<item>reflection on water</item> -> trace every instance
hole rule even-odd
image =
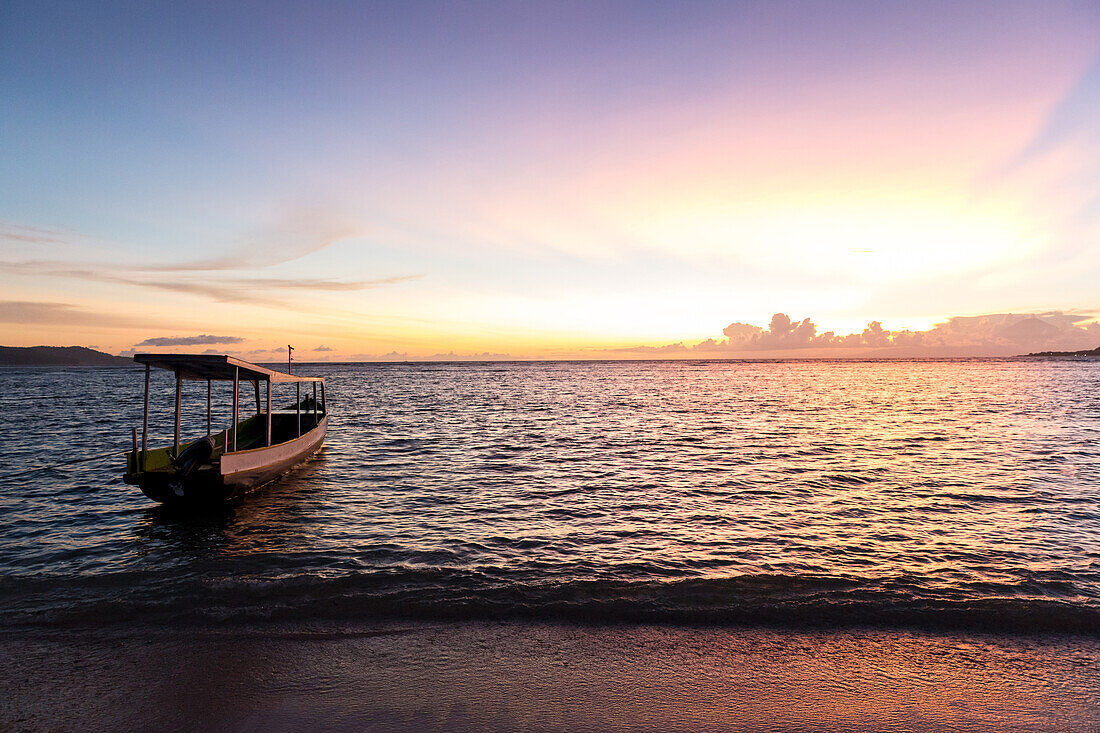
[[[198,558],[242,556],[296,544],[295,530],[307,528],[310,520],[301,510],[303,496],[312,490],[309,479],[318,462],[325,460],[323,448],[294,472],[275,481],[246,499],[222,506],[182,507],[149,503],[135,529],[135,537],[148,539],[146,543],[136,542],[138,549],[166,546]],[[267,530],[276,522],[286,530],[276,535]]]
[[[974,360],[895,362],[718,362],[351,365],[309,368],[329,377],[333,411],[326,451],[280,482],[221,513],[197,516],[168,513],[119,480],[122,462],[81,464],[6,481],[0,502],[0,588],[7,621],[78,621],[90,607],[152,622],[164,618],[236,620],[387,616],[493,618],[504,616],[805,624],[906,624],[1086,631],[1100,627],[1100,366],[1095,362]],[[126,370],[0,370],[0,394],[21,393],[40,410],[29,424],[2,410],[3,435],[21,435],[0,457],[0,476],[22,465],[61,462],[126,444],[130,427],[140,422],[141,372]],[[171,378],[154,382],[154,442],[171,438]],[[185,393],[186,433],[204,430],[204,389]],[[228,419],[225,399],[215,425]],[[103,410],[104,393],[119,409]]]

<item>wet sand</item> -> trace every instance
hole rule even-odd
[[[148,630],[129,633],[36,631],[0,636],[0,728],[6,730],[446,730],[679,731],[734,730],[1100,730],[1100,639],[1085,637],[1003,637],[888,631],[799,632],[676,627],[466,623],[377,625],[354,629]]]

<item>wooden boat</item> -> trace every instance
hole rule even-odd
[[[124,482],[137,486],[152,500],[167,503],[205,503],[231,500],[278,477],[306,459],[321,447],[327,431],[327,407],[323,378],[302,376],[273,370],[226,355],[162,354],[136,354],[134,360],[145,365],[144,413],[139,448],[136,427],[133,432],[133,449],[128,455]],[[176,377],[174,442],[171,446],[149,450],[148,439],[150,371],[153,367],[173,371]],[[206,438],[180,443],[182,390],[184,381],[205,381],[207,388]],[[211,395],[213,381],[233,381],[233,425],[219,433],[211,432]],[[292,408],[272,412],[271,384],[294,383],[297,400]],[[240,420],[240,385],[242,381],[253,383],[256,397],[256,415]],[[302,399],[302,383],[312,383],[313,395]],[[266,384],[266,410],[260,403],[260,384]]]

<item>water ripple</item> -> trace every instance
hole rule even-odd
[[[74,464],[3,480],[0,502],[0,623],[12,624],[341,617],[523,617],[716,623],[989,625],[1016,630],[1100,630],[1100,408],[1095,361],[966,360],[895,362],[700,362],[333,365],[306,369],[328,375],[333,411],[327,448],[297,472],[237,506],[201,516],[166,512],[120,481],[122,459]],[[0,393],[25,395],[35,415],[9,410],[0,415],[0,475],[127,447],[129,429],[139,424],[141,373],[135,369],[0,369]],[[167,373],[154,378],[153,442],[170,439],[172,383]],[[205,390],[185,391],[185,434],[204,429]],[[216,425],[228,421],[228,388],[215,388]]]

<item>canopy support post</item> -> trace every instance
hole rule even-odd
[[[207,393],[207,437],[210,438],[212,431],[212,380],[208,378],[207,383],[208,388]]]
[[[318,413],[317,390],[317,382],[313,382],[313,407],[314,427],[316,427],[318,420]]]
[[[301,391],[300,387],[301,383],[297,381],[296,386],[297,397],[296,404],[297,432],[299,438],[301,435]]]
[[[256,410],[256,414],[260,415],[262,411],[261,409],[260,386],[258,378],[257,380],[253,380],[253,384],[255,393]]]
[[[325,384],[323,381],[320,383],[321,387],[321,392],[322,414],[327,416],[327,402],[325,396]]]
[[[145,369],[144,394],[144,404],[141,448],[142,452],[140,470],[144,471],[146,463],[147,457],[148,427],[149,409],[150,375],[151,368],[149,364],[146,364]]]
[[[178,459],[180,452],[180,436],[181,414],[182,388],[182,378],[180,370],[176,369],[176,376],[175,403],[174,444],[174,456]]]
[[[266,444],[269,448],[272,444],[272,423],[271,400],[271,381],[267,379],[266,394],[267,429]]]
[[[233,399],[232,446],[232,452],[237,451],[239,414],[239,367],[235,367],[234,371],[233,390],[234,388]]]

